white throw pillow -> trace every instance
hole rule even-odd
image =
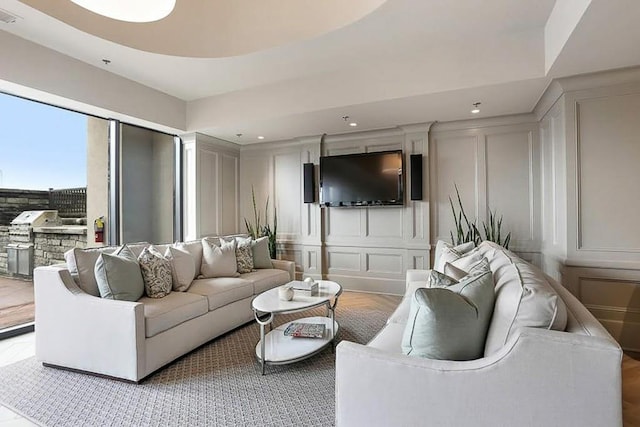
[[[482,257],[479,261],[465,269],[462,269],[453,264],[449,262],[445,263],[444,268],[444,274],[448,276],[457,280],[462,280],[466,275],[473,274],[481,270],[490,270],[489,262],[486,257]]]
[[[203,251],[201,269],[201,273],[204,278],[225,277],[236,277],[238,276],[235,252],[236,241],[227,242],[221,239],[219,247],[209,242],[205,239],[202,239],[202,245]]]
[[[197,240],[199,241],[179,242],[174,243],[174,247],[180,249],[189,253],[193,258],[195,266],[195,271],[193,279],[197,278],[200,273],[200,268],[202,263],[203,251],[203,245],[201,240]]]
[[[151,298],[162,298],[170,293],[172,288],[171,262],[166,258],[152,245],[144,248],[138,258],[138,261],[143,278],[146,295]]]
[[[449,263],[460,269],[467,271],[473,265],[480,261],[483,257],[480,251],[476,248],[464,254],[459,253],[455,248],[445,247],[442,251],[441,255],[439,259],[439,264],[433,269],[446,274],[444,270],[444,266]]]
[[[174,247],[168,247],[165,253],[165,257],[171,262],[172,278],[172,290],[182,292],[187,290],[191,284],[196,274],[196,269],[195,262],[192,255],[188,252],[186,250]]]
[[[468,242],[460,244],[455,246],[447,242],[442,240],[438,240],[435,248],[433,268],[439,271],[438,266],[442,266],[445,264],[440,262],[440,259],[443,249],[446,248],[454,249],[461,256],[469,252],[475,248],[475,242]]]

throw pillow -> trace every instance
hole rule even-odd
[[[445,274],[439,272],[435,270],[431,270],[429,276],[427,283],[429,288],[446,288],[453,285],[458,283],[458,280]]]
[[[453,248],[447,247],[443,247],[438,266],[437,264],[434,269],[438,271],[446,274],[444,271],[444,267],[447,262],[455,266],[460,269],[467,271],[470,267],[481,260],[483,256],[479,249],[477,248],[463,254]]]
[[[144,293],[145,287],[140,268],[135,256],[125,244],[117,250],[113,254],[101,253],[98,258],[95,265],[95,275],[101,298],[109,299],[131,301],[137,301]]]
[[[189,253],[193,258],[195,266],[195,270],[194,274],[193,279],[197,278],[200,273],[200,268],[202,263],[203,251],[203,245],[201,239],[196,241],[182,242],[178,242],[174,243],[174,247],[175,247]]]
[[[204,278],[225,277],[238,277],[237,266],[235,253],[236,241],[227,242],[221,239],[219,247],[203,239],[202,242],[203,252],[201,268],[201,273]]]
[[[191,254],[183,249],[172,247],[168,247],[165,253],[165,257],[171,262],[172,282],[172,287],[173,291],[178,291],[182,292],[187,290],[191,284],[195,276],[196,270],[195,262]]]
[[[481,260],[464,270],[455,266],[455,265],[449,262],[445,263],[444,268],[444,274],[448,276],[457,280],[460,280],[466,276],[472,274],[474,274],[483,270],[490,270],[489,262],[486,257],[482,257]]]
[[[235,252],[237,265],[237,269],[238,273],[248,273],[252,271],[254,267],[254,264],[252,252],[252,242],[251,238],[237,238],[236,243],[236,250]]]
[[[273,268],[269,252],[268,237],[265,236],[257,239],[252,242],[252,252],[253,258],[254,268],[259,269],[269,269]]]
[[[74,248],[64,253],[65,260],[70,274],[78,286],[86,293],[97,297],[101,297],[95,275],[95,266],[100,254],[105,253],[110,254],[117,250],[117,247],[103,247],[87,249]]]
[[[138,260],[144,283],[146,295],[151,298],[161,298],[169,294],[172,288],[172,281],[171,262],[167,259],[152,245],[150,245],[142,250]]]
[[[455,246],[447,242],[442,240],[438,240],[436,244],[434,256],[434,262],[433,264],[434,268],[440,271],[442,270],[436,267],[443,265],[443,263],[440,263],[440,259],[443,249],[446,248],[454,249],[458,254],[463,255],[469,252],[475,248],[474,242],[468,242]]]
[[[467,277],[458,283],[446,288],[418,288],[412,298],[409,318],[402,339],[402,350],[405,354],[433,359],[450,360],[472,360],[483,356],[486,336],[493,309],[494,295],[494,286],[491,270]]]

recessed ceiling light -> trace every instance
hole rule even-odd
[[[348,124],[350,125],[348,126],[355,127],[357,126],[357,123],[355,122],[352,122]]]
[[[478,114],[480,111],[480,109],[478,108],[481,103],[480,102],[476,102],[472,104],[474,107],[471,111],[472,114]]]
[[[260,140],[262,140],[266,138],[263,136],[260,136],[256,137]]]
[[[97,14],[113,19],[128,22],[153,22],[164,18],[172,12],[175,6],[176,0],[113,0],[109,1],[99,0],[70,0],[75,4]]]

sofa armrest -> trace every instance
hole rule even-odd
[[[283,270],[288,272],[291,281],[295,280],[295,263],[291,261],[283,260],[273,259],[271,260],[273,267],[273,268]]]
[[[524,328],[499,351],[491,356],[476,360],[463,362],[432,360],[388,353],[374,348],[343,341],[337,346],[336,365],[336,426],[440,425],[447,426],[563,426],[568,425],[595,426],[622,426],[621,389],[621,350],[613,340],[562,332]]]
[[[425,282],[429,280],[430,270],[416,269],[408,269],[406,272],[406,286],[408,289],[410,282]]]
[[[145,330],[143,304],[136,302],[109,300],[89,295],[79,289],[64,266],[39,267],[34,270],[36,351],[37,358],[44,363],[136,381],[140,379],[144,369],[144,352]]]

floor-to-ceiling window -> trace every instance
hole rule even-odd
[[[10,95],[0,94],[0,338],[30,328],[34,319],[34,301],[32,271],[35,266],[54,264],[64,259],[63,254],[69,247],[86,245],[87,139],[87,116],[82,114]],[[56,211],[51,214],[43,211]]]

